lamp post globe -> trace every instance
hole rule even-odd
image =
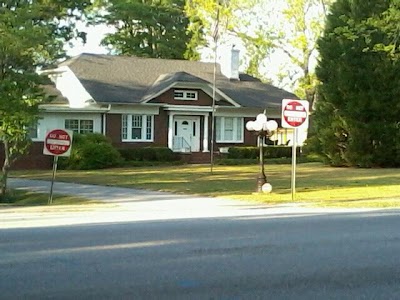
[[[248,121],[246,124],[246,129],[249,131],[254,131],[254,121]]]
[[[271,132],[276,131],[278,127],[278,123],[274,120],[268,120],[270,121],[266,122],[267,126],[267,130]]]
[[[261,132],[263,129],[265,123],[259,122],[260,121],[255,121],[253,125],[253,127],[254,131],[259,132]]]
[[[267,118],[265,114],[258,114],[256,118],[256,122],[258,122],[262,123],[262,124],[267,122]]]

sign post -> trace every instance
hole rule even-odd
[[[299,128],[308,129],[309,102],[304,100],[300,100],[282,99],[282,128],[293,128],[292,155],[292,160],[291,183],[291,191],[292,201],[295,201],[296,172],[296,163],[298,131]]]
[[[56,129],[49,131],[46,135],[44,142],[43,154],[48,155],[54,155],[53,164],[53,172],[51,184],[50,193],[48,201],[48,204],[52,204],[53,192],[53,188],[56,174],[58,159],[59,156],[70,156],[72,141],[73,132],[69,130],[61,129]]]

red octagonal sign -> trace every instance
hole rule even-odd
[[[55,129],[48,132],[44,141],[44,148],[43,153],[47,155],[64,156],[69,156],[71,148],[72,140],[72,132],[68,130],[60,129]]]
[[[284,99],[282,102],[282,128],[289,128],[308,127],[308,101],[300,100],[292,100]]]

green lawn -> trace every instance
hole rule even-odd
[[[291,165],[279,165],[267,163],[265,168],[268,179],[273,187],[273,192],[269,194],[254,194],[258,169],[257,165],[235,166],[215,166],[211,175],[209,165],[194,165],[147,167],[120,168],[91,171],[71,171],[61,170],[57,172],[57,180],[61,181],[127,187],[192,194],[216,196],[270,203],[280,203],[291,202],[290,183]],[[400,207],[400,174],[399,169],[369,169],[347,168],[333,168],[317,163],[306,163],[297,165],[296,194],[296,202],[309,202],[314,205],[323,206],[364,207]],[[49,180],[51,179],[51,171],[28,171],[24,172],[14,172],[12,176]]]
[[[0,204],[4,206],[30,206],[47,205],[49,196],[49,194],[38,193],[22,191],[18,190],[13,190],[7,195],[7,199],[3,201],[0,201]],[[53,199],[52,205],[68,205],[93,204],[97,202],[78,197],[65,195],[53,195]]]

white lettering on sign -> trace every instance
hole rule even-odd
[[[292,117],[305,118],[307,117],[307,113],[304,111],[284,111],[284,113],[283,113],[285,117]]]
[[[49,149],[52,151],[65,151],[67,150],[66,146],[58,145],[49,145]]]
[[[70,145],[70,141],[68,140],[63,140],[51,139],[47,139],[46,142],[47,144],[52,145],[63,145],[68,146]]]
[[[63,140],[68,140],[69,138],[69,136],[65,134],[60,134],[58,137],[58,139]]]
[[[288,117],[287,120],[289,122],[299,122],[297,123],[303,122],[303,118],[299,117],[301,118],[297,117],[298,118],[294,117]]]

